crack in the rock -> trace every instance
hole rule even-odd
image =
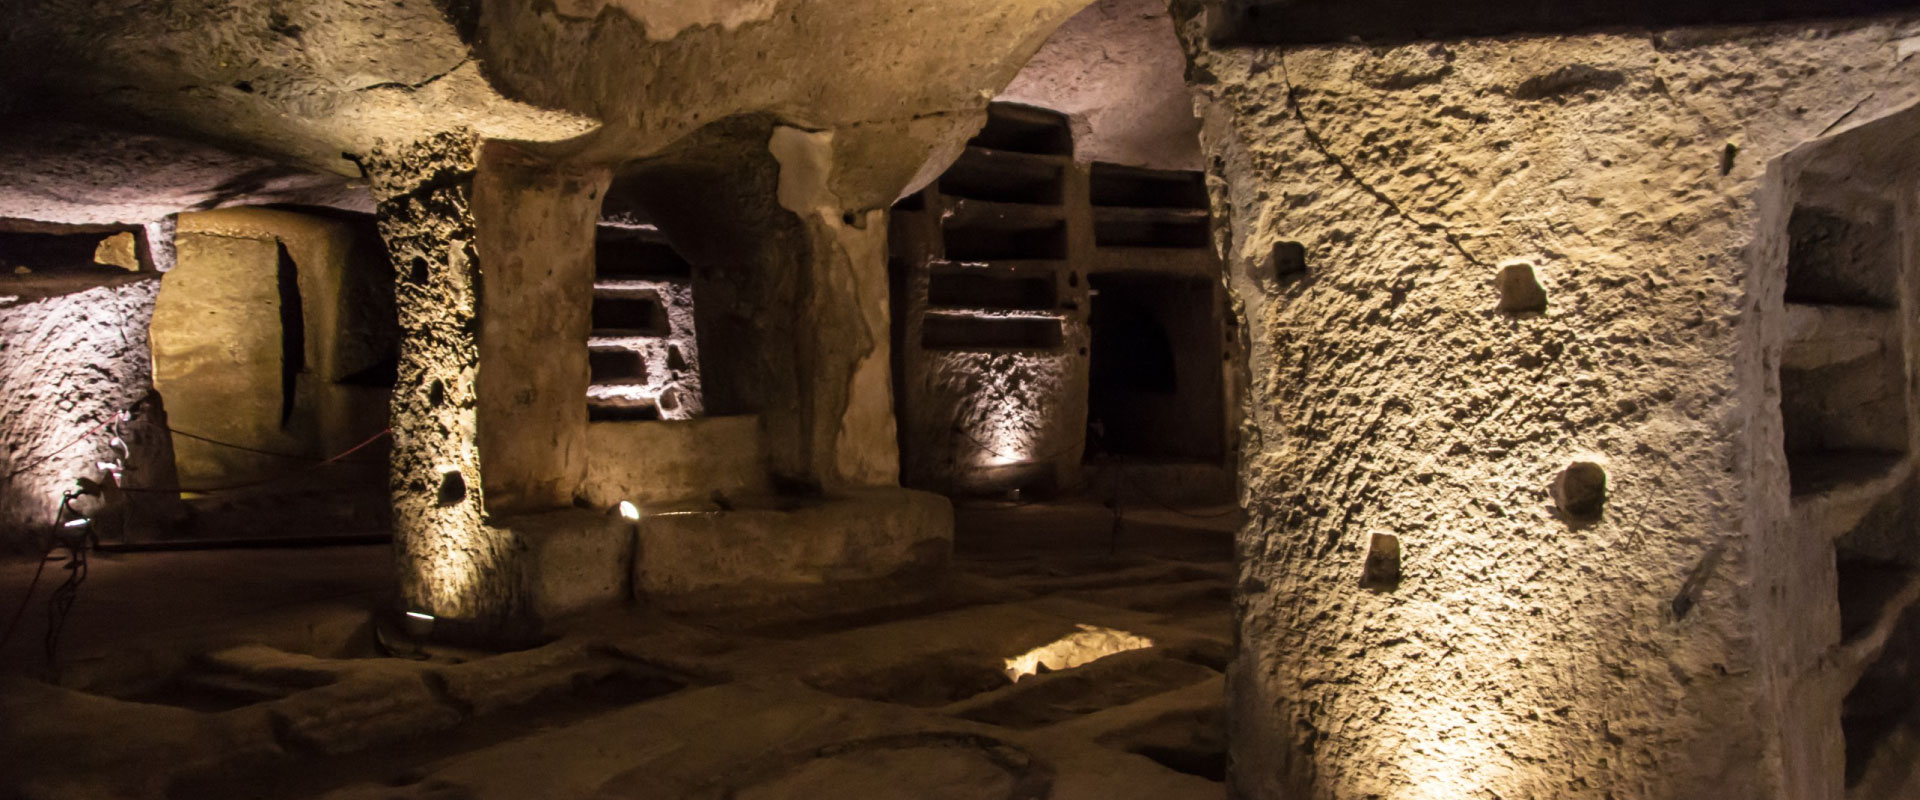
[[[1877,92],[1872,92],[1857,102],[1847,111],[1841,115],[1819,133],[1815,138],[1823,137],[1830,133],[1849,119],[1870,101],[1877,96]]]
[[[1490,266],[1469,252],[1455,235],[1442,224],[1420,221],[1393,199],[1361,177],[1345,158],[1331,151],[1307,117],[1296,96],[1297,91],[1291,80],[1283,49],[1278,56],[1288,107],[1300,125],[1310,146],[1339,170],[1342,175],[1385,206],[1399,218],[1423,231],[1441,236],[1450,247],[1471,264],[1482,267]]]
[[[357,88],[355,91],[362,92],[378,89],[401,89],[409,91],[417,91],[448,76],[470,62],[473,59],[469,56],[463,58],[455,64],[443,71],[416,83],[409,83],[394,81],[377,83]]]

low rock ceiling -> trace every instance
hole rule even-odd
[[[0,129],[9,176],[0,182],[0,214],[59,222],[141,222],[165,212],[245,201],[303,202],[365,207],[356,158],[381,141],[413,140],[462,126],[555,159],[621,164],[659,152],[695,130],[727,118],[764,114],[796,129],[836,131],[837,162],[913,161],[874,170],[883,180],[904,182],[982,123],[982,111],[1061,22],[1086,5],[1085,0],[444,0],[48,0],[14,4],[0,14]]]

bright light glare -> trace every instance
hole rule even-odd
[[[637,506],[631,502],[622,500],[618,506],[619,514],[624,518],[630,520],[638,520],[640,517],[640,512]]]
[[[1054,671],[1077,667],[1115,654],[1152,647],[1154,643],[1151,639],[1118,630],[1079,623],[1078,631],[1049,644],[1005,660],[1006,673],[1011,680],[1016,682],[1026,676],[1037,674],[1041,666]]]
[[[89,520],[82,518],[67,521],[64,525],[65,528],[81,528],[86,527],[90,524]]]
[[[404,613],[411,618],[427,621],[431,621],[435,619],[433,615],[415,611],[408,611]]]

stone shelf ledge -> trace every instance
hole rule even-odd
[[[1789,462],[1792,475],[1792,525],[1806,534],[1835,539],[1853,529],[1877,503],[1904,484],[1912,474],[1912,460],[1906,456],[1872,453],[1835,453],[1792,457]]]
[[[1782,369],[1808,370],[1848,363],[1883,353],[1896,342],[1900,331],[1898,315],[1892,311],[1856,306],[1824,305],[1790,303],[1785,306],[1787,343],[1782,358]]]
[[[947,198],[947,213],[943,224],[950,228],[961,227],[1003,227],[1010,224],[1023,226],[1035,223],[1054,223],[1065,219],[1065,209],[1057,205],[1004,202],[957,197]]]
[[[941,259],[930,262],[930,266],[934,271],[961,274],[978,271],[990,271],[1013,275],[1035,275],[1039,276],[1055,274],[1069,263],[1063,259],[1000,259],[986,260],[964,259]]]
[[[1143,270],[1148,269],[1176,274],[1210,278],[1217,276],[1219,267],[1211,250],[1207,248],[1104,247],[1096,247],[1093,253],[1090,270],[1096,272]]]
[[[632,349],[637,348],[648,342],[669,338],[669,334],[635,330],[602,329],[592,331],[588,339],[588,348],[593,349]]]
[[[967,146],[964,157],[1006,162],[1018,162],[1030,164],[1066,165],[1072,163],[1072,156],[1061,154],[1046,154],[1025,152],[1017,150],[1002,149],[973,144]]]
[[[1071,312],[1055,309],[1025,309],[995,308],[971,306],[928,306],[926,314],[930,316],[941,316],[980,319],[1035,319],[1069,321],[1073,316]]]
[[[1100,222],[1129,223],[1165,223],[1206,224],[1211,216],[1209,210],[1204,208],[1162,208],[1140,207],[1101,206],[1092,208],[1093,216]]]
[[[617,277],[619,278],[598,278],[594,281],[593,288],[596,295],[604,294],[626,295],[656,292],[663,287],[677,282],[683,284],[689,283],[689,279]]]

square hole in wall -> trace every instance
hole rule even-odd
[[[590,382],[595,385],[632,385],[645,384],[648,380],[648,368],[643,354],[637,351],[623,348],[598,348],[589,350]]]
[[[948,226],[943,231],[947,259],[954,261],[986,262],[1005,260],[1057,260],[1067,258],[1066,225],[1060,222],[1026,224],[984,225],[962,227]]]
[[[603,295],[594,297],[591,313],[593,329],[597,335],[662,336],[669,334],[669,322],[659,298],[651,295],[628,296]]]
[[[692,265],[665,241],[624,232],[617,235],[602,234],[597,240],[595,254],[596,278],[605,279],[632,278],[686,278],[692,275]]]
[[[973,146],[1020,153],[1055,155],[1071,155],[1073,151],[1071,130],[1067,118],[1057,112],[1044,109],[1005,103],[993,103],[989,106],[987,123],[969,144]]]
[[[1795,207],[1789,222],[1789,254],[1786,296],[1787,303],[1870,306],[1889,309],[1897,304],[1900,256],[1891,204],[1881,203],[1859,203],[1845,212],[1816,206]]]
[[[1022,157],[1018,155],[968,150],[939,180],[938,189],[944,195],[983,201],[1037,205],[1057,205],[1062,202],[1065,166],[1059,163]]]
[[[1096,214],[1095,231],[1096,244],[1101,247],[1177,248],[1188,249],[1205,248],[1211,246],[1211,234],[1208,220],[1203,217],[1187,219],[1149,219],[1106,217]]]
[[[935,272],[929,276],[928,305],[941,307],[1022,310],[1043,310],[1053,308],[1058,300],[1055,280],[1050,276],[1024,276],[994,275],[977,273]]]
[[[658,421],[663,419],[659,409],[653,402],[637,401],[620,403],[593,403],[588,405],[588,417],[590,422],[623,422]]]
[[[1090,202],[1095,206],[1154,208],[1207,209],[1210,205],[1204,175],[1198,172],[1150,170],[1096,162],[1090,169]]]

